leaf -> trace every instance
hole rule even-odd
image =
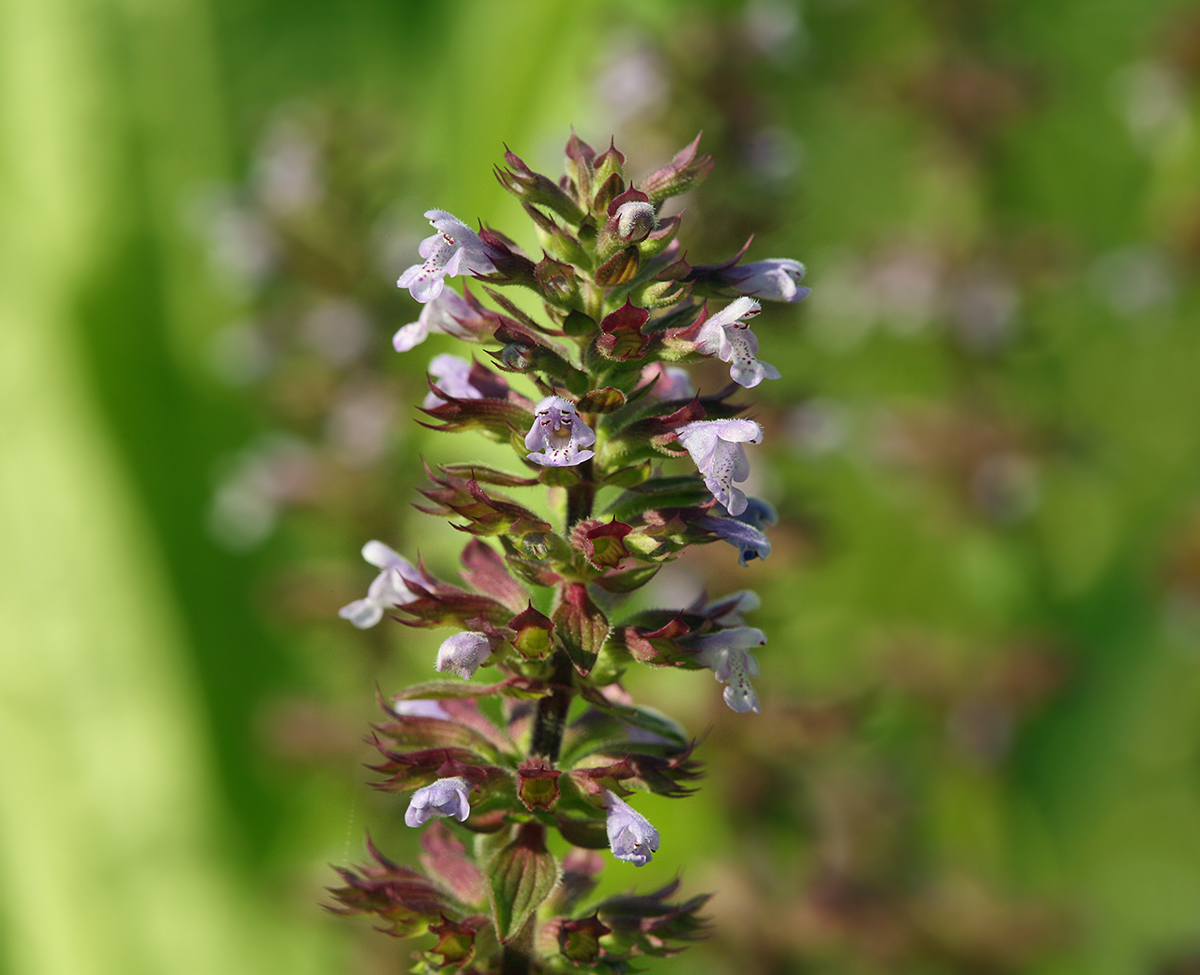
[[[463,550],[461,558],[464,567],[461,573],[464,580],[476,592],[493,596],[514,612],[520,612],[528,600],[528,593],[509,573],[504,559],[493,549],[478,539],[472,539]]]
[[[571,583],[564,587],[561,604],[553,616],[556,637],[581,675],[587,677],[595,663],[599,652],[610,632],[610,626],[604,614],[591,600],[584,585],[579,583]]]
[[[476,698],[489,697],[497,693],[507,697],[522,699],[545,697],[551,692],[540,682],[524,677],[514,677],[497,684],[485,685],[462,681],[436,680],[408,687],[393,697],[398,700],[438,699],[449,698]]]
[[[648,583],[657,573],[662,565],[649,565],[635,568],[621,572],[612,572],[593,580],[595,585],[608,592],[615,593],[627,593],[632,592]]]
[[[652,708],[642,706],[618,704],[609,700],[596,688],[584,687],[582,693],[585,699],[599,710],[617,717],[629,724],[683,746],[687,745],[690,739],[683,727],[666,715]]]
[[[694,475],[652,479],[625,491],[608,506],[605,513],[613,515],[620,520],[628,520],[649,510],[664,508],[693,507],[701,505],[708,501],[712,495],[699,477]]]
[[[489,862],[487,870],[497,934],[503,944],[519,933],[530,916],[549,895],[558,880],[558,863],[545,847],[545,828],[538,822],[527,822],[521,826],[516,839],[497,853]]]
[[[452,464],[440,465],[440,469],[446,474],[468,480],[473,479],[478,482],[503,487],[529,487],[538,484],[537,478],[529,478],[475,463],[458,463]]]
[[[622,391],[610,386],[595,390],[592,390],[579,400],[576,407],[580,413],[590,413],[605,414],[613,412],[625,405],[626,399]]]
[[[464,846],[441,819],[428,824],[422,833],[420,861],[427,874],[445,883],[464,904],[473,905],[480,903],[484,897],[483,877],[475,863],[467,856]]]

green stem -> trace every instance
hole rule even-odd
[[[567,532],[578,522],[587,518],[591,517],[596,493],[596,485],[593,479],[593,459],[588,459],[578,466],[581,480],[567,488]]]
[[[559,754],[568,711],[574,692],[572,680],[573,666],[565,653],[558,651],[555,656],[555,670],[551,680],[552,693],[538,700],[534,716],[530,754],[543,757],[552,763],[556,762]]]
[[[536,916],[536,912],[527,921],[523,927],[509,943],[503,946],[501,962],[501,975],[530,975],[533,969],[531,957]]]

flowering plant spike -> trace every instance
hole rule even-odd
[[[380,571],[365,595],[340,611],[356,628],[374,627],[386,615],[408,626],[450,628],[430,665],[430,680],[384,701],[385,718],[374,726],[380,789],[407,796],[406,825],[423,830],[423,872],[396,865],[369,843],[372,863],[338,871],[346,885],[332,890],[337,913],[376,915],[396,935],[430,934],[437,941],[416,954],[414,972],[629,972],[637,954],[673,954],[706,932],[702,897],[670,903],[677,883],[650,894],[587,902],[603,849],[624,865],[642,866],[672,846],[639,808],[642,793],[685,797],[701,774],[692,739],[671,718],[635,703],[620,685],[623,673],[634,665],[710,671],[724,685],[723,700],[735,712],[758,712],[753,654],[768,638],[743,618],[759,606],[754,593],[742,592],[684,607],[621,612],[622,600],[688,547],[722,540],[736,547],[739,564],[769,556],[774,508],[742,490],[752,468],[746,447],[762,442],[763,429],[728,397],[780,374],[758,358],[759,342],[746,323],[768,302],[801,300],[803,264],[779,259],[691,268],[681,255],[679,217],[663,215],[663,203],[699,184],[713,165],[694,142],[639,185],[626,181],[623,155],[613,146],[599,153],[572,135],[561,180],[534,173],[510,150],[496,174],[533,221],[542,255],[526,256],[505,236],[434,209],[425,214],[436,230],[397,283],[423,305],[417,320],[396,332],[394,348],[407,354],[435,330],[484,347],[474,358],[441,354],[431,360],[422,410],[432,430],[480,432],[514,450],[508,471],[466,461],[430,469],[425,510],[472,536],[462,551],[462,586],[432,576],[377,540],[366,543],[362,556]],[[686,367],[709,358],[727,364],[733,383],[712,393]],[[514,284],[538,293],[543,313],[529,315],[499,290]],[[551,520],[513,495],[540,489],[549,493]],[[475,277],[494,308],[463,288],[460,296],[447,279]],[[560,862],[546,842],[552,831],[577,850]]]

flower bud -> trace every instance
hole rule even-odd
[[[608,811],[606,829],[613,856],[642,867],[652,859],[652,854],[659,849],[660,840],[658,832],[647,819],[607,789],[603,798]]]
[[[657,227],[657,215],[653,206],[646,202],[633,201],[622,204],[617,211],[617,235],[624,243],[637,243],[646,238]]]
[[[491,641],[481,633],[464,631],[447,638],[441,645],[438,651],[435,669],[440,672],[451,671],[465,680],[469,680],[481,664],[490,656],[493,649]]]
[[[468,818],[470,810],[468,797],[472,787],[464,777],[442,778],[429,785],[415,791],[405,814],[406,825],[416,828],[433,816],[453,817],[461,822]]]

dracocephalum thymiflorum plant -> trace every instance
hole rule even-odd
[[[589,901],[605,851],[641,867],[660,850],[660,832],[637,810],[639,791],[685,797],[701,774],[692,739],[672,718],[632,701],[620,680],[633,664],[713,671],[730,709],[757,712],[755,648],[766,644],[766,634],[745,622],[759,600],[746,591],[680,608],[621,613],[622,602],[689,546],[728,541],[742,564],[769,555],[774,510],[738,487],[750,474],[746,446],[761,443],[762,430],[730,396],[780,374],[762,359],[750,324],[764,302],[804,299],[803,265],[787,258],[741,263],[744,251],[722,265],[692,267],[680,256],[680,216],[662,216],[662,203],[697,186],[713,165],[694,142],[636,186],[626,181],[623,155],[612,145],[600,154],[573,135],[566,147],[566,174],[557,181],[532,171],[510,150],[495,173],[533,221],[543,254],[536,262],[493,229],[475,230],[442,209],[425,213],[435,230],[397,283],[424,306],[418,319],[395,333],[394,348],[407,353],[437,330],[483,346],[490,366],[450,354],[432,359],[422,411],[430,428],[450,432],[475,430],[514,449],[513,471],[466,461],[430,468],[425,510],[471,536],[461,554],[463,587],[435,578],[376,539],[365,543],[363,557],[380,571],[363,598],[343,607],[341,616],[363,629],[388,616],[413,627],[450,627],[432,666],[447,677],[407,688],[382,704],[387,717],[374,727],[380,789],[409,794],[406,825],[422,829],[422,872],[395,864],[369,843],[373,863],[339,871],[346,885],[332,891],[338,913],[377,915],[394,935],[434,934],[437,946],[417,954],[414,971],[492,973],[628,970],[635,955],[671,955],[705,933],[704,895],[676,903],[677,882],[652,893]],[[713,356],[728,364],[731,382],[713,395],[698,395],[684,366]],[[542,317],[527,314],[497,288],[530,288],[542,299]],[[530,489],[550,492],[551,521],[511,495]],[[461,295],[446,286],[449,277],[471,278],[497,308],[487,307],[464,283]],[[547,831],[557,830],[572,849],[560,862],[546,847]],[[536,401],[509,385],[505,374],[524,374],[539,393]],[[598,510],[601,488],[614,498]]]

